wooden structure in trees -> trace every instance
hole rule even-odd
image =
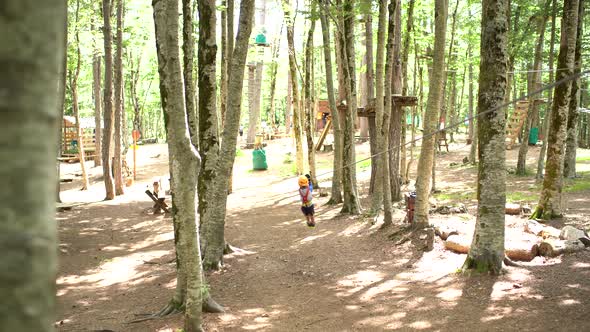
[[[69,158],[78,156],[77,147],[78,147],[77,140],[76,121],[74,116],[63,116],[62,134],[62,138],[61,142],[62,146],[62,157]],[[96,148],[95,131],[95,118],[81,118],[80,120],[84,150],[86,153],[86,158],[92,158]]]
[[[418,101],[418,97],[412,96],[392,95],[392,111],[397,109],[398,111],[401,107],[405,107],[416,106]],[[358,108],[357,112],[359,117],[363,117],[374,118],[375,116],[375,109],[374,107],[375,103],[375,99],[373,99],[366,108]]]
[[[514,145],[526,121],[529,109],[529,100],[516,102],[514,111],[508,119],[506,127],[506,148],[511,149]],[[535,107],[546,102],[542,99],[535,99],[533,102]]]

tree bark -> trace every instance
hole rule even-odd
[[[277,131],[278,123],[276,116],[276,109],[275,105],[276,93],[276,86],[278,67],[278,58],[279,54],[281,37],[283,29],[284,23],[281,26],[279,35],[275,39],[273,46],[272,57],[272,61],[270,65],[270,69],[271,73],[270,78],[270,95],[269,116],[271,127],[274,134]]]
[[[435,36],[433,66],[430,91],[428,95],[427,106],[423,123],[424,133],[417,171],[416,188],[417,193],[415,219],[417,229],[427,227],[428,223],[429,197],[434,156],[435,137],[438,121],[438,111],[440,108],[442,96],[442,90],[444,75],[444,62],[447,8],[447,4],[446,0],[436,0],[435,5]]]
[[[186,113],[182,73],[180,63],[178,32],[178,18],[179,14],[178,1],[174,0],[162,0],[153,2],[157,52],[158,56],[158,69],[160,77],[160,91],[171,160],[171,179],[182,179],[182,181],[172,181],[172,209],[174,222],[177,226],[175,237],[178,267],[178,274],[177,291],[182,292],[184,285],[185,313],[184,330],[188,332],[201,331],[202,283],[201,257],[199,249],[198,227],[196,223],[196,189],[200,158],[190,141]]]
[[[538,183],[543,177],[547,145],[547,139],[549,134],[551,107],[549,106],[546,111],[543,123],[542,134],[543,135],[542,144],[537,163],[537,168],[536,179]],[[553,70],[554,58],[554,52],[556,29],[557,7],[557,0],[553,0],[552,7],[552,12],[551,17],[552,17],[550,44],[548,64],[549,70],[549,82],[553,82],[554,74]],[[552,105],[553,89],[548,89],[548,105]]]
[[[354,27],[353,0],[344,0],[342,9],[343,10],[341,22],[343,27],[340,49],[342,60],[345,85],[347,110],[344,119],[343,150],[343,178],[344,202],[341,213],[359,214],[361,210],[356,184],[356,175],[354,135],[354,124],[357,107],[356,80],[355,76],[354,45]]]
[[[293,126],[293,134],[295,139],[296,155],[296,164],[297,174],[302,175],[304,172],[303,149],[302,142],[302,124],[298,82],[297,67],[294,40],[294,20],[291,14],[292,10],[291,5],[289,0],[282,0],[283,3],[284,17],[286,24],[289,59],[289,68],[292,97],[291,101],[292,101],[293,116],[292,120]]]
[[[182,6],[183,26],[182,30],[183,42],[182,46],[183,54],[183,67],[184,89],[184,94],[187,118],[191,143],[198,149],[199,140],[198,129],[199,125],[198,118],[196,111],[195,98],[194,64],[194,54],[193,19],[192,0],[182,0]]]
[[[490,272],[496,274],[500,273],[504,256],[505,210],[506,197],[505,142],[505,110],[499,106],[504,103],[507,86],[508,54],[508,0],[483,0],[482,5],[482,30],[480,48],[481,55],[479,80],[478,113],[495,110],[478,119],[478,133],[480,142],[477,189],[478,205],[476,224],[472,243],[466,260],[463,266],[463,270],[475,270],[479,272]]]
[[[227,100],[228,67],[229,61],[227,56],[228,54],[228,38],[227,36],[228,32],[227,15],[228,17],[227,0],[221,0],[221,7],[227,7],[220,10],[221,38],[221,57],[220,68],[221,76],[219,86],[220,84],[220,103],[219,103],[221,119],[221,125],[223,126],[224,121],[225,117]]]
[[[564,176],[570,178],[576,178],[576,150],[578,146],[577,137],[578,139],[578,120],[581,91],[581,79],[578,78],[572,82],[572,89],[570,94],[569,111],[567,125],[567,130],[566,149],[564,163]],[[574,73],[578,75],[581,71],[582,62],[581,55],[581,50],[583,26],[584,8],[584,2],[581,0],[579,4],[578,17],[577,36],[579,36],[576,41],[575,52]]]
[[[415,0],[410,0],[408,4],[406,27],[406,29],[403,40],[401,60],[402,88],[402,95],[407,97],[409,84],[408,77],[408,65],[411,35],[414,22],[413,19],[413,15]],[[406,160],[407,151],[406,144],[407,129],[406,116],[407,109],[403,107],[401,116],[402,120],[401,145],[400,172],[401,182],[405,184],[409,182],[407,174],[410,164],[414,157],[410,155],[410,160],[408,163]]]
[[[225,219],[226,215],[227,191],[231,172],[235,158],[240,115],[244,71],[249,39],[251,34],[254,9],[254,0],[243,0],[240,5],[240,16],[235,48],[232,53],[232,59],[228,87],[228,100],[225,123],[222,135],[220,152],[216,168],[216,175],[208,195],[208,200],[213,204],[206,212],[204,217],[208,224],[206,235],[207,242],[203,249],[204,260],[203,264],[205,269],[217,269],[222,263],[222,256],[225,245],[224,234]]]
[[[67,7],[66,9],[66,13],[64,17],[63,36],[63,47],[64,47],[62,59],[59,69],[59,77],[57,81],[58,108],[60,115],[59,119],[57,144],[58,148],[56,158],[61,157],[63,145],[64,145],[63,136],[64,113],[66,93],[67,75],[67,44],[68,46],[67,35],[68,26],[67,17]],[[56,202],[61,203],[62,201],[60,196],[61,186],[60,176],[61,174],[60,170],[61,162],[57,159],[56,166],[56,174],[57,174],[55,183],[56,197]]]
[[[555,87],[554,93],[555,97],[552,108],[548,141],[546,172],[543,183],[543,187],[538,205],[532,217],[547,219],[562,216],[564,211],[562,203],[563,173],[563,162],[565,146],[567,135],[567,125],[571,88],[572,83],[568,81]],[[561,32],[560,49],[557,68],[561,69],[555,74],[558,81],[567,77],[573,75],[577,32],[578,0],[566,0],[564,4]]]
[[[66,1],[45,1],[11,0],[2,2],[0,20],[5,35],[10,30],[10,38],[5,38],[0,45],[0,82],[3,97],[0,103],[1,124],[0,139],[3,143],[0,149],[0,177],[8,187],[0,193],[0,209],[2,216],[0,223],[2,250],[0,277],[2,285],[0,292],[3,304],[0,308],[0,331],[47,332],[54,330],[57,263],[57,237],[54,200],[56,176],[55,167],[57,151],[59,112],[59,97],[56,91],[56,84],[60,79],[60,68],[65,55],[65,38]]]
[[[115,127],[114,140],[114,156],[113,160],[114,166],[115,195],[124,195],[124,186],[122,170],[122,149],[123,141],[122,143],[123,127],[122,122],[125,115],[123,111],[123,73],[122,54],[123,44],[122,40],[123,22],[123,0],[117,0],[117,31],[116,35],[117,49],[114,63],[115,75],[114,94],[115,114],[114,129]]]
[[[332,62],[330,44],[330,33],[329,22],[327,17],[328,13],[327,0],[321,0],[320,3],[321,10],[319,15],[322,28],[323,46],[326,76],[326,87],[330,109],[334,136],[334,151],[333,172],[331,193],[331,197],[327,204],[338,204],[343,201],[341,188],[342,174],[342,151],[341,136],[342,137],[340,119],[336,105],[332,71]]]
[[[214,221],[208,218],[208,211],[215,201],[211,200],[212,192],[215,180],[218,175],[217,169],[220,158],[220,145],[218,129],[218,118],[216,106],[217,89],[216,84],[216,55],[217,51],[216,36],[216,9],[214,0],[198,0],[199,29],[198,54],[198,77],[199,143],[201,162],[198,182],[199,198],[198,212],[201,218],[201,247],[204,254],[208,253],[204,250],[212,240],[214,244],[218,237],[223,238],[223,228],[220,233],[210,230]],[[227,187],[222,190],[227,194]]]
[[[113,105],[113,67],[112,44],[111,13],[111,1],[103,0],[103,15],[104,25],[103,29],[104,39],[105,74],[104,91],[104,128],[102,152],[103,168],[103,174],[105,185],[105,189],[106,193],[105,200],[112,200],[115,196],[115,191],[112,173],[111,172],[112,165],[111,156],[111,146],[113,131],[113,118],[115,117]]]

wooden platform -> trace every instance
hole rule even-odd
[[[392,108],[399,107],[405,107],[416,106],[418,101],[418,97],[412,96],[392,95]],[[358,108],[357,113],[359,117],[375,117],[375,99],[373,99],[366,108]]]

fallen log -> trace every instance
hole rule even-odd
[[[512,215],[520,215],[522,212],[522,206],[519,204],[508,203],[505,207],[505,214]]]
[[[512,243],[509,243],[505,250],[505,254],[509,259],[517,261],[530,261],[538,255],[539,247],[536,243],[531,245],[530,242],[516,242]],[[458,235],[451,235],[444,243],[446,249],[458,253],[467,254],[471,244],[471,240],[465,237]]]
[[[567,253],[571,253],[584,250],[585,246],[581,241],[577,240],[564,240],[552,239],[548,239],[540,243],[539,248],[539,255],[547,257],[555,257]]]
[[[534,220],[528,220],[524,226],[524,231],[534,235],[542,237],[544,239],[551,237],[554,238],[559,238],[560,234],[559,230],[555,228],[550,226],[544,225]]]
[[[588,238],[588,235],[582,230],[576,228],[568,225],[563,227],[559,235],[559,239],[564,240],[578,240],[581,238]]]

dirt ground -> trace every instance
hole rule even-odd
[[[238,153],[234,175],[234,192],[229,196],[226,238],[234,246],[244,250],[226,257],[223,270],[208,275],[211,295],[227,309],[225,314],[205,314],[205,328],[209,331],[370,331],[393,330],[464,331],[590,331],[587,315],[590,309],[590,253],[585,251],[552,259],[538,257],[523,268],[508,267],[500,277],[480,276],[466,277],[456,273],[466,256],[445,251],[441,240],[437,238],[433,252],[424,252],[409,242],[397,246],[387,237],[394,229],[381,231],[366,218],[339,215],[339,207],[326,206],[327,197],[315,197],[317,228],[307,228],[299,209],[295,177],[288,178],[292,165],[287,163],[290,139],[271,141],[267,149],[269,171],[251,171],[251,150]],[[91,187],[85,192],[79,191],[79,164],[63,164],[61,178],[73,178],[72,182],[62,184],[62,200],[77,204],[71,211],[57,213],[60,241],[60,267],[58,279],[58,331],[159,331],[176,332],[182,325],[182,315],[135,324],[127,324],[136,314],[156,312],[168,302],[176,285],[171,217],[150,214],[151,202],[143,191],[156,178],[167,179],[168,159],[166,145],[147,145],[138,150],[138,177],[134,186],[126,188],[126,194],[108,202],[101,201],[104,196],[100,167],[91,167]],[[437,187],[442,192],[436,196],[441,204],[464,203],[470,213],[453,215],[431,215],[433,223],[462,222],[473,228],[476,208],[474,194],[477,169],[461,162],[470,148],[462,141],[449,146],[450,152],[437,156]],[[557,227],[569,224],[590,229],[590,189],[566,192],[569,209],[566,218],[553,222]],[[533,176],[521,177],[508,175],[508,190],[513,200],[534,205],[539,191]],[[360,163],[358,177],[364,205],[368,206],[367,190],[370,168]],[[329,171],[332,153],[320,153],[318,162],[320,174]],[[577,168],[588,181],[590,161],[581,161]],[[540,147],[531,147],[528,165],[535,166]],[[357,144],[358,160],[368,155],[368,143]],[[509,168],[516,164],[517,150],[510,150],[507,163]],[[401,224],[404,214],[399,205],[395,220]],[[322,184],[329,185],[329,173],[321,178]],[[579,150],[579,156],[590,156],[590,150]],[[526,218],[508,217],[513,223]]]

